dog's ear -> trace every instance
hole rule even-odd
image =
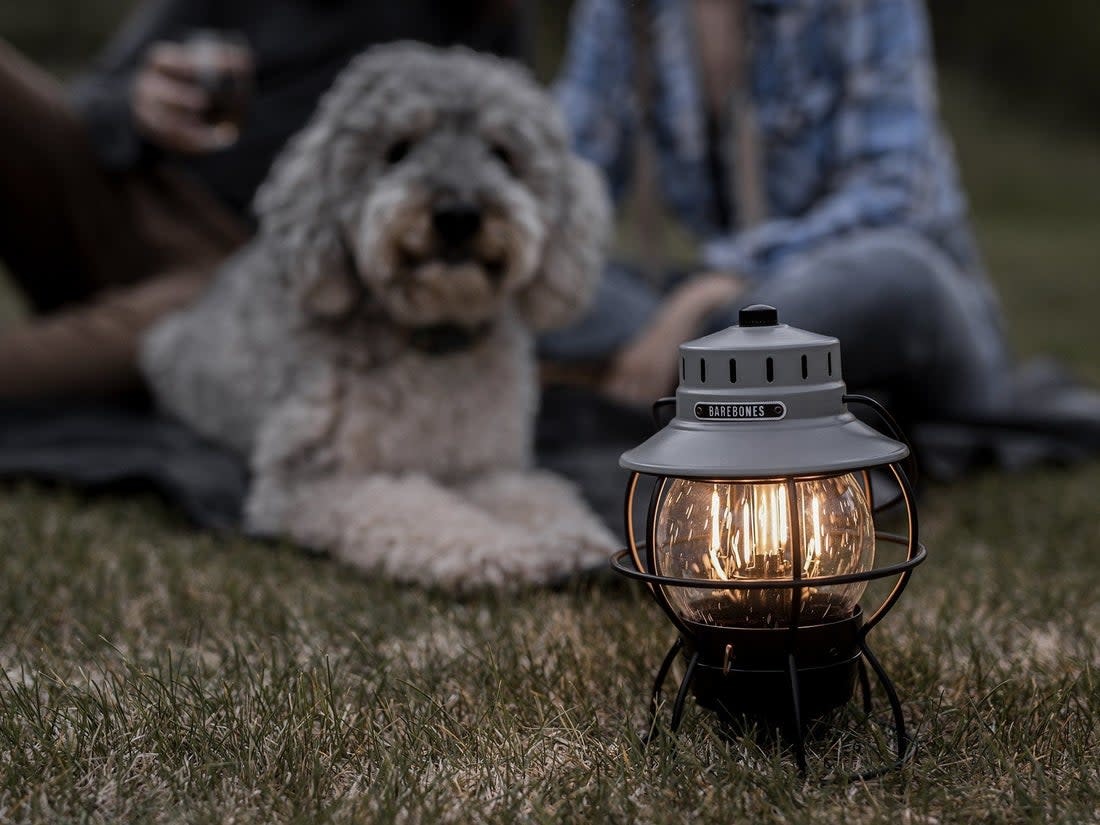
[[[353,60],[342,72],[322,99],[307,126],[290,140],[257,193],[254,205],[265,241],[277,247],[289,287],[308,314],[328,318],[338,318],[354,308],[364,295],[364,287],[355,270],[356,265],[345,237],[340,212],[347,204],[348,193],[340,171],[331,167],[330,147],[337,134],[346,128],[358,134],[370,134],[375,114],[381,109],[372,99],[392,76],[394,61],[411,60],[428,48],[411,42],[377,45]]]
[[[362,288],[359,284],[344,240],[338,213],[343,193],[328,176],[324,155],[335,128],[329,108],[323,105],[310,124],[290,141],[257,194],[255,206],[265,241],[278,248],[288,287],[306,313],[323,318],[337,318],[349,312],[360,298]]]
[[[601,274],[611,226],[611,212],[610,203],[602,177],[592,165],[574,156],[568,156],[565,160],[556,220],[550,227],[544,243],[540,266],[529,286],[519,296],[518,305],[529,325],[536,330],[548,330],[563,325],[579,314],[589,303]]]

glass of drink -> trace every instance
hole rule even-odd
[[[202,118],[222,136],[226,145],[233,143],[238,138],[252,90],[254,67],[252,52],[245,37],[237,31],[203,29],[194,31],[186,38],[183,44],[195,68],[197,82],[206,93],[209,101]]]

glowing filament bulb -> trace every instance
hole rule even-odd
[[[812,539],[807,548],[807,564],[816,560],[818,556],[822,551],[822,536],[820,512],[820,502],[818,497],[814,495],[811,500],[812,534]]]
[[[752,546],[751,535],[750,512],[749,508],[745,507],[742,511],[743,528],[742,529],[742,542],[743,562],[746,567],[750,566],[752,562]]]
[[[781,626],[790,621],[793,601],[790,591],[779,588],[738,589],[737,580],[816,578],[862,572],[873,566],[875,543],[873,521],[861,479],[852,474],[782,481],[715,482],[708,480],[672,479],[657,503],[653,528],[655,570],[670,577],[709,578],[725,584],[712,590],[668,586],[665,591],[674,610],[694,620],[754,626]],[[800,622],[821,621],[852,614],[866,583],[857,581],[836,585],[820,585],[810,582],[802,591]],[[801,569],[792,565],[797,558]]]
[[[719,495],[719,487],[716,483],[712,489],[710,514],[711,524],[711,535],[709,555],[714,570],[720,580],[728,580],[728,576],[720,559],[719,554],[722,546],[720,530],[722,513]]]
[[[775,544],[775,553],[781,554],[787,542],[788,519],[787,506],[787,492],[784,486],[775,485],[773,492],[775,507],[775,533],[777,540]]]

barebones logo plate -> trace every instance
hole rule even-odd
[[[763,402],[743,402],[729,403],[697,402],[694,407],[695,417],[701,420],[724,421],[777,420],[785,418],[787,410],[784,403],[777,401],[765,401]]]

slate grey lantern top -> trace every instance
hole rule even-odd
[[[854,418],[843,401],[845,386],[842,379],[840,346],[836,339],[780,324],[774,307],[755,305],[741,309],[738,325],[680,345],[680,382],[676,395],[676,415],[667,426],[639,446],[623,454],[619,462],[624,468],[654,475],[720,479],[765,478],[838,472],[896,462],[909,455],[907,447]]]

